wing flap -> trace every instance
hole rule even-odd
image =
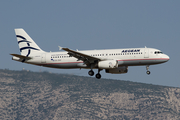
[[[86,64],[87,61],[91,63],[92,62],[100,60],[102,60],[102,59],[92,56],[86,54],[76,51],[72,50],[68,48],[61,48],[66,51],[67,51],[69,55],[74,57],[78,59],[79,60],[81,60],[85,62]]]

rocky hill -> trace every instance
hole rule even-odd
[[[138,83],[126,81],[102,79],[98,80],[94,78],[77,76],[72,75],[58,74],[54,74],[46,72],[34,72],[22,71],[0,70],[0,119],[31,120],[74,120],[78,119],[82,120],[95,119],[97,120],[102,119],[108,119],[141,120],[149,119],[164,120],[176,120],[180,119],[180,88],[175,88],[155,85]]]

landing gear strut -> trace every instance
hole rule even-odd
[[[99,79],[101,78],[101,74],[100,73],[101,69],[98,69],[98,73],[96,74],[96,78]]]
[[[147,72],[145,72],[149,75],[150,75],[149,66],[148,64],[146,67]]]
[[[96,74],[96,78],[99,79],[101,78],[101,74],[100,73],[101,69],[98,69],[98,73]],[[94,74],[94,71],[92,70],[91,70],[87,73],[91,76],[95,75]]]
[[[92,63],[91,66],[90,64],[91,70],[87,73],[91,76],[95,75],[94,74],[94,71],[92,70],[94,66]]]

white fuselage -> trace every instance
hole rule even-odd
[[[149,76],[150,72],[148,69],[149,69],[149,65],[151,65],[163,63],[168,61],[169,57],[161,52],[160,50],[152,48],[136,48],[116,49],[94,50],[79,51],[75,51],[68,48],[58,47],[65,51],[66,52],[46,52],[42,50],[26,32],[21,28],[16,28],[15,31],[16,36],[20,51],[21,54],[10,54],[14,57],[11,59],[21,62],[47,67],[64,69],[81,68],[89,69],[91,70],[87,73],[91,76],[95,75],[93,69],[98,69],[98,73],[96,74],[96,78],[100,80],[101,76],[100,71],[104,69],[105,69],[106,73],[117,74],[127,73],[128,71],[128,66],[137,66],[146,65],[147,72],[146,72]]]
[[[132,66],[151,65],[163,63],[169,60],[169,56],[160,52],[160,50],[152,48],[130,48],[128,49],[117,49],[99,50],[95,50],[77,51],[94,57],[95,57],[107,60],[117,60],[118,62],[118,66]],[[83,63],[83,61],[76,59],[78,58],[71,57],[66,53],[68,52],[50,52],[38,53],[37,51],[37,54],[34,54],[29,57],[32,57],[34,59],[26,60],[25,63],[26,63],[43,66],[45,67],[58,68],[64,69],[79,68],[89,68],[91,67]],[[13,57],[13,59],[18,61],[20,60],[15,58],[17,57]],[[94,66],[94,68],[99,68],[95,66]]]

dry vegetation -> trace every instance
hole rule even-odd
[[[53,120],[72,119],[83,119],[81,120],[90,119],[133,119],[137,120],[152,119],[175,120],[180,119],[180,89],[176,88],[146,84],[117,80],[110,80],[104,79],[98,80],[93,78],[76,76],[71,75],[57,74],[53,74],[45,72],[40,73],[21,71],[0,70],[0,119],[29,119],[36,120],[34,119],[44,120],[55,119]]]

